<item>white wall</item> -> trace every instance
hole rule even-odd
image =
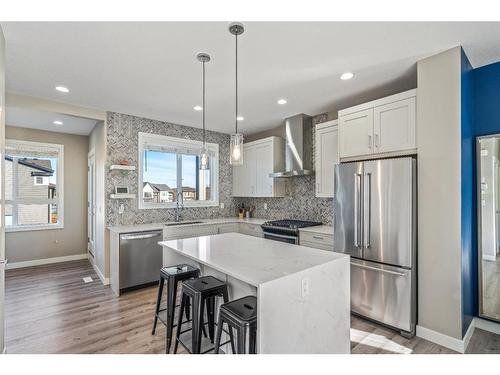
[[[461,48],[457,47],[417,62],[418,87],[417,113],[418,179],[418,325],[445,335],[462,340],[461,308],[461,115]]]
[[[104,121],[99,121],[89,135],[89,151],[94,149],[95,153],[96,183],[96,196],[95,200],[96,208],[96,223],[95,246],[95,264],[99,271],[101,277],[105,278],[109,278],[109,261],[108,246],[106,246],[106,238],[107,234],[105,216],[105,173],[106,151],[106,133]]]

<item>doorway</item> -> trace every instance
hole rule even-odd
[[[91,263],[95,265],[95,244],[96,222],[96,182],[95,159],[95,150],[93,149],[89,152],[88,157],[88,205],[87,203],[88,211],[88,226],[87,224],[88,232],[88,257]]]

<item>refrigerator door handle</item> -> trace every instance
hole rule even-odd
[[[360,235],[361,231],[361,205],[362,201],[361,192],[361,183],[362,175],[357,173],[353,176],[355,177],[354,190],[354,243],[355,247],[361,247]]]
[[[371,247],[371,200],[372,202],[371,195],[371,188],[372,174],[370,173],[366,173],[367,181],[367,210],[365,223],[366,227],[365,242],[365,248],[367,249]]]
[[[351,262],[351,265],[354,266],[361,268],[366,269],[377,271],[384,273],[390,274],[398,276],[405,277],[407,276],[407,273],[398,272],[389,270],[381,269],[383,268],[378,268],[360,264],[358,263]]]

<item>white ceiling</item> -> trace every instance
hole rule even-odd
[[[6,125],[11,126],[29,128],[50,131],[81,135],[88,135],[94,127],[96,123],[96,120],[72,116],[49,112],[26,108],[7,106],[6,109]],[[64,123],[61,125],[56,125],[52,123],[55,121],[60,121]]]
[[[208,52],[213,58],[207,66],[207,125],[209,129],[230,132],[234,130],[234,37],[228,33],[226,22],[98,23],[2,23],[7,44],[7,91],[106,110],[114,111],[193,126],[200,126],[201,114],[191,108],[201,102],[201,66],[195,57],[198,52]],[[300,113],[314,114],[336,110],[384,95],[414,87],[416,83],[415,62],[421,58],[458,45],[463,46],[474,68],[500,60],[500,23],[376,23],[248,22],[240,39],[240,114],[246,118],[239,124],[244,133],[251,133],[279,125],[285,117]],[[349,81],[341,81],[338,76],[345,71],[355,72],[355,78]],[[60,94],[53,89],[57,85],[67,85],[71,90],[69,94]],[[275,102],[282,97],[288,100],[288,105],[280,106]]]

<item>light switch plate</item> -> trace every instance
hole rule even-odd
[[[264,203],[264,210],[267,210],[268,208],[267,203]]]

